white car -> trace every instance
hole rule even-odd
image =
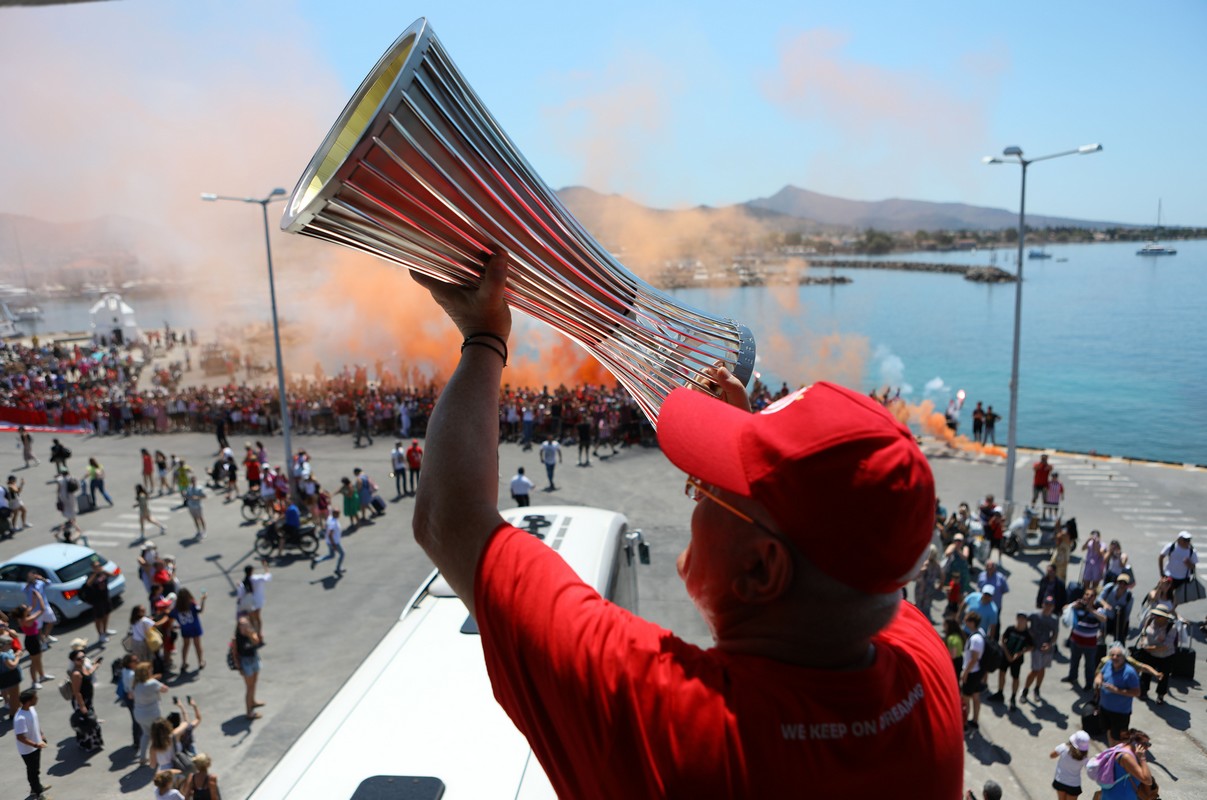
[[[111,577],[108,585],[111,600],[116,606],[125,587],[125,579],[117,565],[89,548],[77,544],[55,543],[38,546],[0,564],[0,609],[8,611],[29,602],[24,589],[29,571],[34,568],[48,580],[44,593],[56,616],[61,620],[74,619],[92,608],[79,598],[79,591],[89,576],[92,562],[100,560]]]

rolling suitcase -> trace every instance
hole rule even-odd
[[[375,516],[381,516],[385,514],[386,508],[386,502],[378,495],[374,495],[371,500],[371,505]]]
[[[82,514],[93,511],[95,507],[91,495],[84,493],[76,494],[77,502],[77,513]]]
[[[1193,679],[1195,671],[1195,651],[1187,648],[1179,648],[1170,659],[1170,674],[1174,677],[1189,679]]]

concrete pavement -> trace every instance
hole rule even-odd
[[[196,543],[187,513],[171,498],[152,503],[169,528],[159,551],[177,555],[181,584],[210,596],[204,617],[207,669],[172,681],[175,693],[197,698],[205,719],[197,734],[198,748],[212,755],[225,798],[245,797],[372,648],[432,566],[410,537],[411,498],[391,502],[387,516],[345,535],[347,575],[337,579],[330,561],[314,570],[297,554],[274,566],[264,617],[266,643],[259,695],[267,702],[262,719],[249,723],[243,719],[242,682],[223,662],[233,623],[235,584],[254,557],[251,546],[256,526],[244,525],[237,506],[211,496],[204,504],[210,535]],[[535,492],[532,501],[595,505],[622,511],[651,543],[652,564],[639,572],[642,614],[696,643],[708,645],[711,638],[675,576],[674,558],[686,543],[691,502],[683,496],[683,476],[655,449],[630,449],[586,467],[575,467],[569,447],[566,462],[557,468],[558,492]],[[1066,486],[1068,506],[1083,534],[1096,527],[1108,538],[1120,538],[1132,558],[1141,591],[1155,583],[1157,549],[1184,528],[1207,538],[1207,471],[1053,455]],[[1024,706],[1016,713],[985,703],[980,734],[966,740],[966,786],[977,788],[989,777],[1006,787],[1006,798],[1051,797],[1049,751],[1079,726],[1073,693],[1053,678],[1045,683],[1046,706]],[[137,518],[130,517],[141,446],[178,453],[196,467],[209,469],[216,447],[214,437],[197,433],[142,437],[71,438],[76,472],[93,455],[108,469],[107,489],[118,504],[80,517],[92,545],[119,564],[128,577],[128,600],[113,615],[114,626],[123,629],[131,606],[144,598],[136,576]],[[43,760],[54,798],[117,797],[130,792],[149,791],[150,770],[137,768],[126,711],[113,704],[108,667],[98,674],[97,694],[107,747],[89,759],[77,753],[68,723],[69,708],[49,686],[39,708],[52,746]],[[1132,723],[1153,735],[1154,769],[1166,798],[1200,798],[1207,783],[1207,752],[1192,720],[1207,721],[1207,705],[1200,684],[1175,681],[1166,707],[1138,704]],[[376,439],[372,447],[355,449],[347,436],[299,436],[293,447],[312,453],[317,477],[330,488],[357,465],[367,470],[390,501],[394,483],[388,476],[391,439]],[[1002,491],[1002,461],[957,453],[926,443],[945,506]],[[25,496],[34,526],[0,545],[0,559],[50,540],[49,526],[58,522],[45,452],[51,437],[40,434],[35,443],[44,466],[14,473],[27,479]],[[1031,605],[1042,558],[1004,559],[1012,589],[1004,606],[1006,616]],[[506,483],[518,465],[543,478],[536,452],[505,444],[500,451],[500,499],[507,499]],[[58,628],[60,643],[45,656],[48,671],[63,675],[67,642],[76,635],[96,638],[88,618]],[[7,776],[22,777],[9,724],[0,725],[0,761]],[[5,475],[21,464],[14,446],[0,462]],[[1016,486],[1029,487],[1029,458],[1021,459]],[[119,635],[104,650],[110,661],[120,655]],[[266,441],[272,458],[281,459],[280,437]],[[1201,620],[1207,602],[1188,608],[1186,613]],[[244,437],[230,436],[237,451]]]

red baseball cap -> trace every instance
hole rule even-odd
[[[767,510],[779,531],[792,540],[820,571],[856,589],[875,594],[896,591],[912,578],[933,537],[936,492],[932,473],[910,430],[878,403],[861,394],[825,381],[790,394],[755,415],[690,389],[677,389],[669,395],[659,414],[658,439],[671,463],[702,481],[755,500]]]

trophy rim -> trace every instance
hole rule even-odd
[[[360,151],[375,133],[374,128],[384,128],[388,121],[379,118],[382,108],[396,104],[398,98],[409,85],[433,35],[426,17],[420,17],[405,29],[387,49],[360,84],[331,127],[305,169],[288,198],[280,225],[283,231],[299,232],[319,214],[332,196],[338,192],[347,165],[359,161]],[[396,66],[397,74],[371,106],[364,102],[372,95],[382,77]],[[328,163],[334,149],[345,138],[353,139],[354,143],[339,162],[331,167]],[[358,116],[365,120],[357,131],[352,128]],[[321,173],[330,170],[326,178],[320,178]]]

